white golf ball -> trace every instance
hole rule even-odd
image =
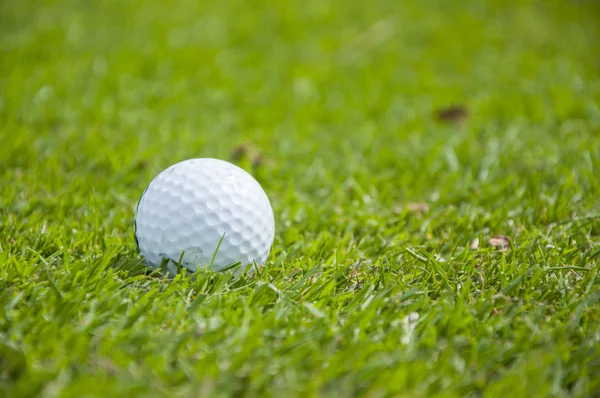
[[[169,259],[167,267],[172,272],[176,272],[178,263],[191,271],[208,268],[216,252],[212,267],[215,271],[240,261],[243,267],[249,264],[263,265],[268,256],[274,239],[274,215],[268,198],[258,182],[246,171],[226,161],[208,158],[184,160],[161,172],[146,188],[138,204],[135,217],[135,239],[139,250],[148,265],[155,268],[159,267],[163,259]]]

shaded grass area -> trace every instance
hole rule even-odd
[[[600,296],[598,268],[600,253],[600,139],[600,80],[598,73],[599,8],[596,2],[402,2],[278,1],[268,5],[234,1],[210,3],[181,0],[174,2],[61,1],[4,1],[0,6],[0,390],[7,396],[162,396],[285,395],[590,396],[600,390]],[[275,244],[267,266],[255,276],[208,273],[168,280],[144,271],[133,242],[133,213],[140,194],[157,172],[182,159],[203,156],[231,159],[236,147],[248,142],[265,160],[255,169],[247,156],[234,161],[254,173],[271,198],[277,225]],[[434,116],[438,109],[455,104],[465,105],[469,115],[464,123],[439,123]],[[501,250],[486,243],[496,234],[510,237],[510,250]]]

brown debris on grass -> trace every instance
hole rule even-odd
[[[493,247],[497,249],[503,250],[507,250],[511,248],[511,241],[510,237],[502,235],[492,236],[488,241],[488,244]]]
[[[454,105],[447,107],[438,109],[436,113],[436,120],[439,122],[451,124],[463,124],[467,119],[469,115],[468,109],[463,105]]]

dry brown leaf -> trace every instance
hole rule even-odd
[[[468,111],[465,105],[455,105],[449,107],[438,109],[436,116],[438,121],[445,123],[462,124],[468,117]]]
[[[483,286],[485,286],[485,277],[480,273],[478,273],[478,279],[479,283]]]
[[[246,156],[251,152],[253,151],[252,147],[248,143],[244,143],[235,147],[232,151],[230,157],[231,155],[232,160],[236,161],[241,159]]]
[[[248,143],[242,143],[234,148],[231,153],[230,156],[233,161],[239,161],[243,159],[247,159],[250,163],[251,168],[255,170],[264,165],[268,165],[271,163],[269,159],[265,158],[261,152]]]
[[[479,239],[477,236],[476,238],[472,240],[469,247],[471,250],[475,250],[478,249],[479,245]]]
[[[511,242],[510,237],[502,235],[498,235],[489,239],[488,242],[489,245],[498,249],[505,250],[509,249],[511,246]]]
[[[265,160],[262,154],[258,152],[254,152],[251,156],[251,160],[252,168],[255,169],[256,169],[262,165],[263,165]]]
[[[427,213],[429,210],[429,206],[427,203],[421,202],[414,202],[416,203],[411,203],[407,204],[407,209],[412,212],[418,212]]]

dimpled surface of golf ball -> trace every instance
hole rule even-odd
[[[233,263],[241,262],[243,267],[249,264],[263,265],[268,256],[274,239],[274,216],[269,200],[259,183],[246,171],[226,161],[208,158],[185,160],[168,168],[155,177],[144,192],[138,204],[135,217],[135,239],[139,250],[148,265],[155,268],[159,267],[163,259],[170,259],[167,266],[170,272],[176,272],[178,263],[191,271],[210,267],[214,252],[218,251],[211,268],[217,271]]]

